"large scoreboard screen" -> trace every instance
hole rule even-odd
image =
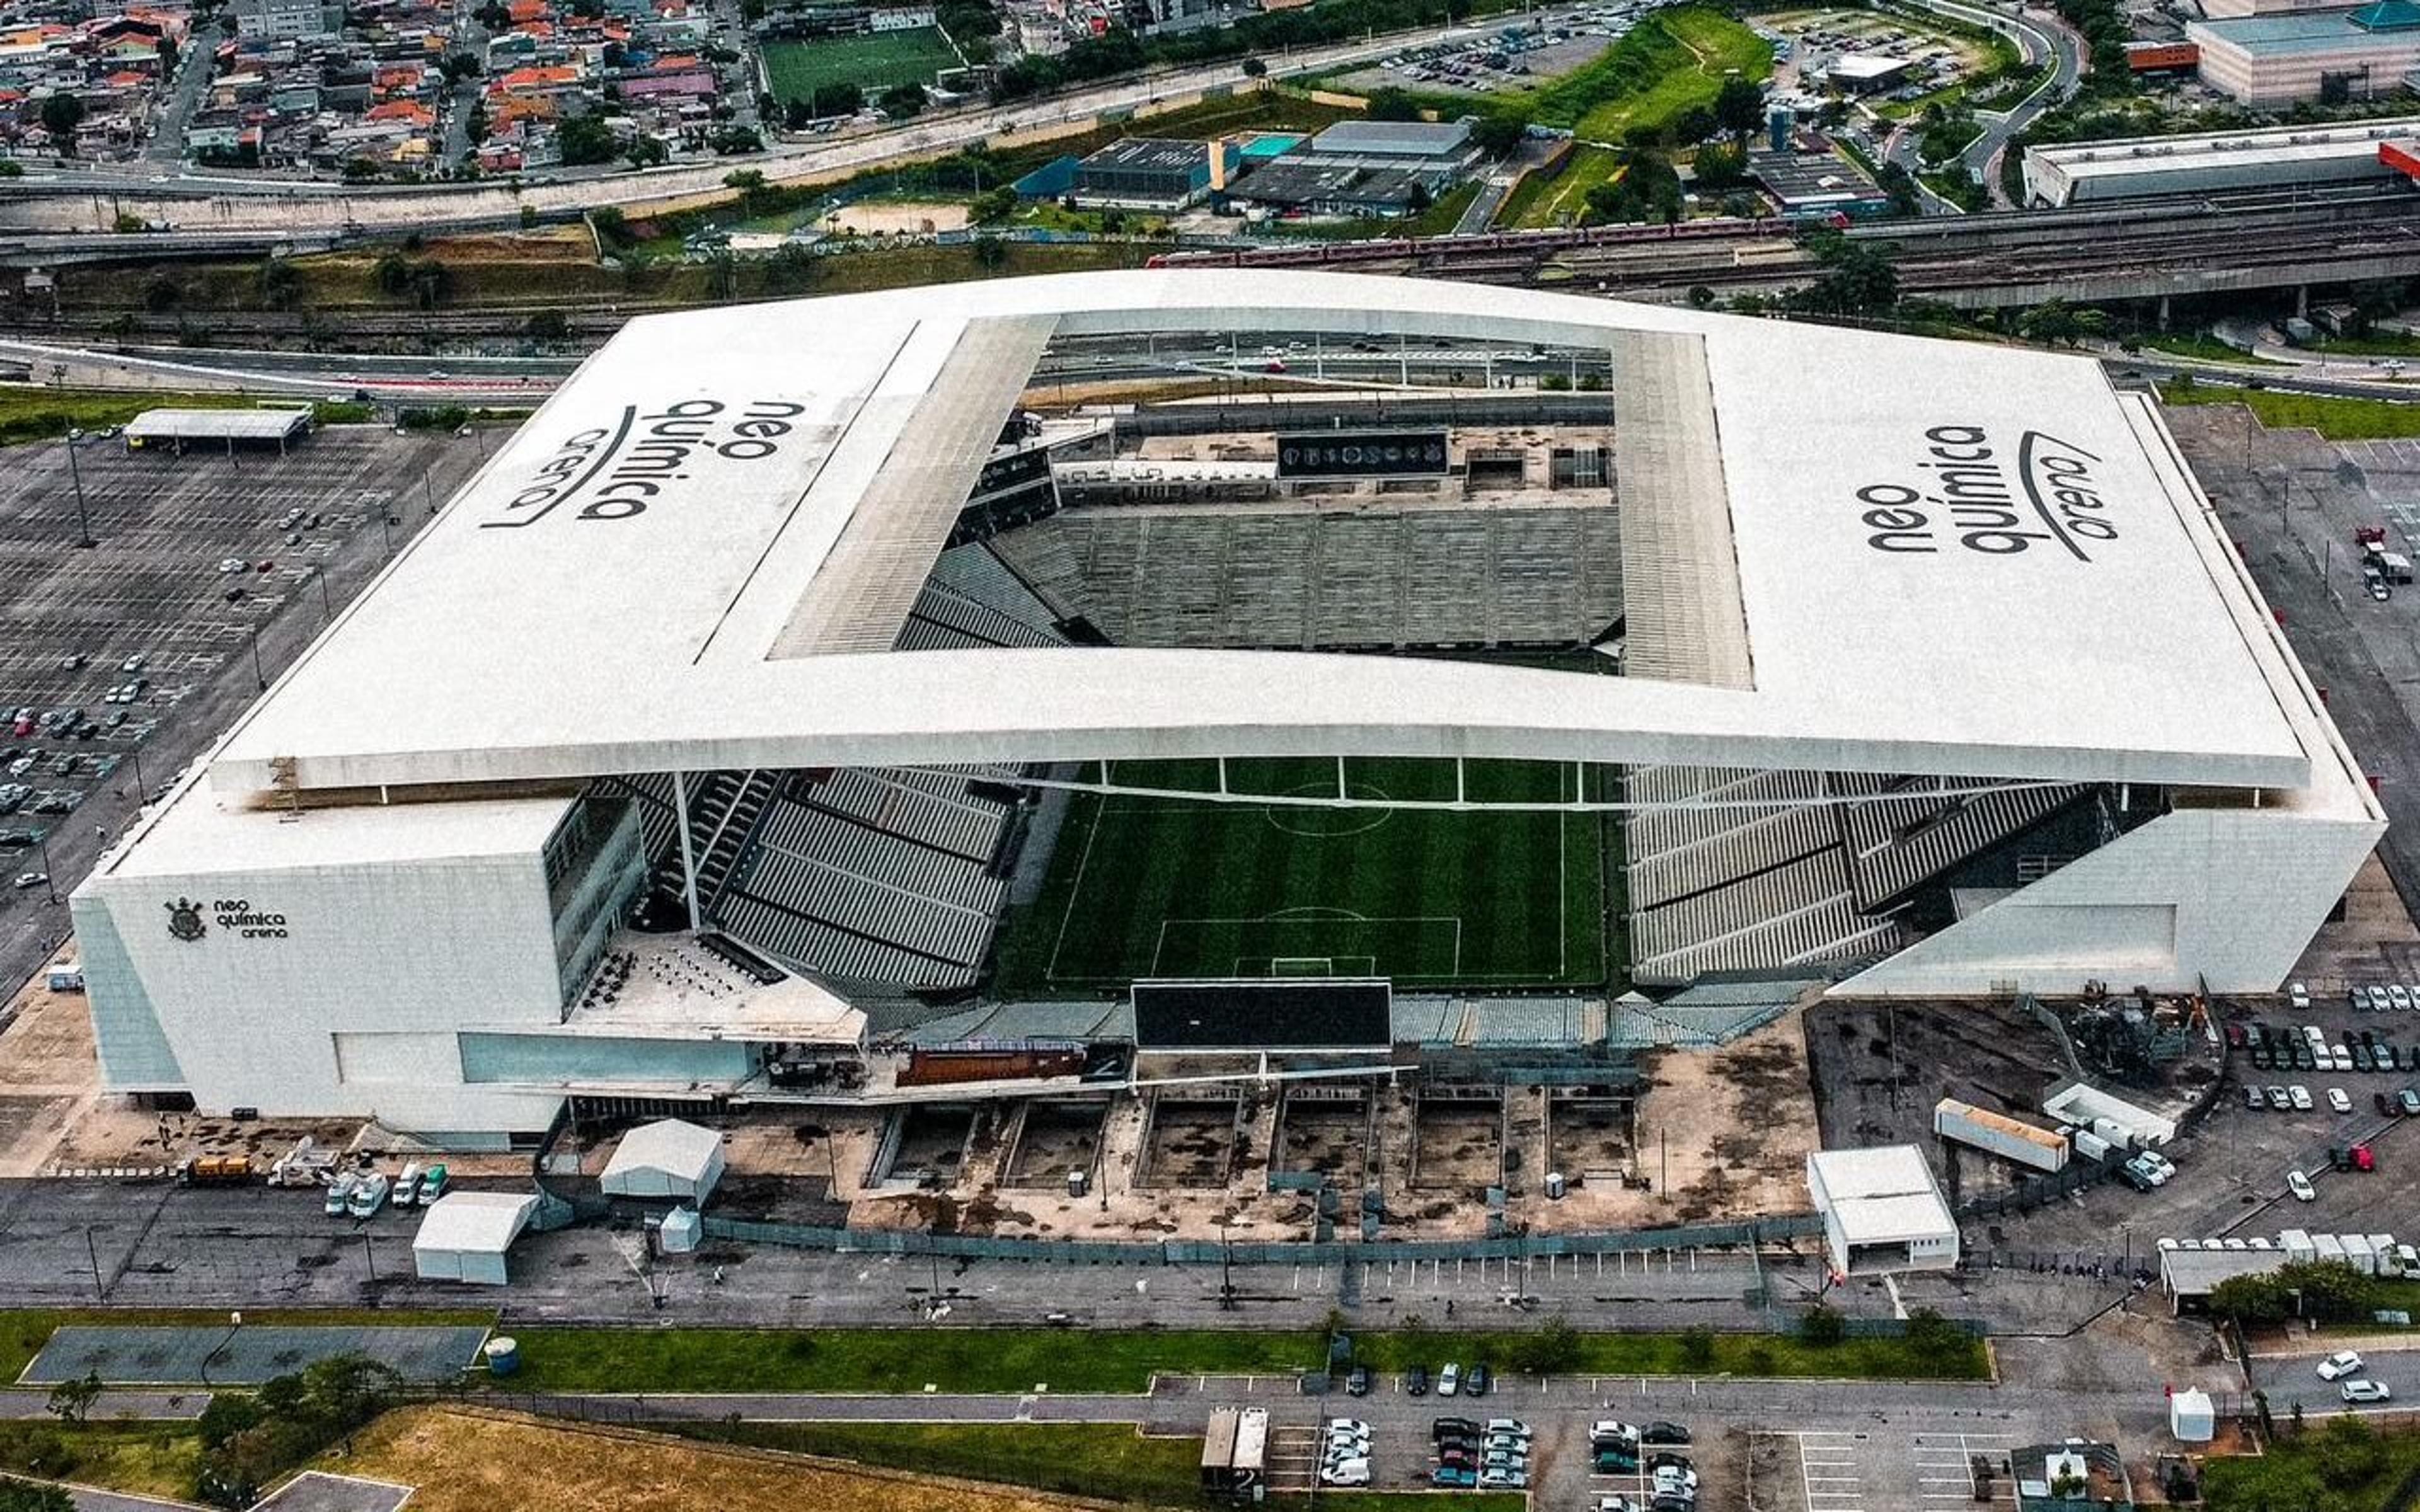
[[[1373,432],[1326,432],[1278,437],[1278,476],[1281,479],[1346,478],[1378,476],[1443,476],[1449,472],[1448,438],[1444,430]]]
[[[1391,1045],[1391,991],[1387,979],[1305,979],[1210,980],[1139,980],[1132,985],[1137,1048],[1147,1051],[1197,1051],[1336,1049],[1382,1052]]]

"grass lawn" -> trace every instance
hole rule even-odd
[[[1114,986],[1142,976],[1269,976],[1277,959],[1325,959],[1341,972],[1389,976],[1400,983],[1532,985],[1600,983],[1606,976],[1600,858],[1605,822],[1600,816],[1547,812],[1461,812],[1380,809],[1324,810],[1086,794],[1074,801],[1040,898],[1015,919],[1001,957],[1004,991]],[[1451,763],[1356,759],[1344,764],[1348,789],[1357,796],[1442,800],[1455,796]],[[1467,795],[1473,802],[1549,801],[1572,796],[1573,770],[1548,764],[1470,763]],[[1339,773],[1332,759],[1229,762],[1231,792],[1332,795]],[[1213,791],[1218,769],[1210,763],[1123,764],[1113,769],[1118,782],[1140,787]]]
[[[1759,82],[1772,71],[1771,47],[1741,23],[1708,8],[1689,7],[1657,13],[1643,21],[1602,59],[1539,92],[1537,118],[1549,124],[1571,125],[1582,139],[1617,143],[1632,127],[1663,127],[1689,108],[1712,104],[1729,69]]]
[[[2208,1512],[2379,1512],[2405,1477],[2420,1473],[2420,1434],[2407,1428],[2384,1432],[2350,1414],[2315,1419],[2298,1435],[2281,1413],[2278,1437],[2261,1457],[2212,1459],[2202,1484]]]
[[[1576,224],[1585,209],[1585,197],[1590,189],[1613,179],[1621,166],[1614,149],[1584,143],[1575,145],[1560,171],[1549,178],[1534,172],[1525,177],[1498,211],[1497,225],[1508,228],[1552,228]]]
[[[507,1394],[522,1392],[920,1392],[928,1382],[946,1392],[1022,1393],[1045,1381],[1053,1392],[1141,1393],[1153,1373],[1278,1375],[1311,1368],[1321,1359],[1322,1336],[1314,1331],[1065,1331],[1047,1329],[875,1329],[841,1330],[537,1328],[516,1331],[525,1363]],[[1776,1335],[1578,1334],[1568,1373],[1609,1375],[1720,1375],[1882,1379],[1982,1379],[1989,1369],[1980,1341],[1965,1341],[1931,1358],[1899,1339],[1849,1339],[1826,1348]],[[1433,1329],[1357,1334],[1357,1358],[1375,1369],[1391,1372],[1415,1363],[1487,1360],[1502,1370],[1515,1365],[1528,1334]]]
[[[104,1489],[151,1496],[177,1498],[191,1496],[200,1454],[198,1431],[190,1424],[119,1423],[100,1421],[70,1426],[45,1419],[0,1422],[0,1472],[70,1480]]]
[[[927,1382],[955,1392],[1024,1392],[1044,1381],[1055,1392],[1140,1393],[1155,1371],[1272,1374],[1310,1368],[1321,1358],[1320,1335],[1310,1332],[1181,1331],[1071,1333],[1053,1329],[887,1329],[790,1331],[693,1329],[536,1328],[514,1331],[525,1363],[513,1391],[711,1391],[919,1392]]]
[[[2420,403],[2296,393],[2206,383],[2171,383],[2161,385],[2161,395],[2167,404],[2242,404],[2247,406],[2265,427],[2310,427],[2330,440],[2379,440],[2420,437]]]
[[[762,47],[771,92],[783,100],[809,99],[814,91],[841,84],[856,84],[870,100],[887,87],[910,83],[931,85],[937,70],[960,66],[960,58],[936,26],[896,32],[768,42]]]
[[[261,404],[259,396],[233,393],[65,389],[11,385],[0,386],[0,446],[62,436],[74,429],[95,430],[123,424],[144,411],[162,408],[221,409],[256,408]],[[312,405],[316,416],[324,423],[367,418],[352,405]]]
[[[666,1425],[684,1436],[1097,1498],[1182,1506],[1198,1505],[1202,1440],[1197,1437],[1144,1437],[1128,1426],[1099,1424],[794,1424],[754,1423]],[[1321,1512],[1386,1512],[1433,1504],[1406,1500],[1406,1493],[1323,1491],[1316,1497],[1277,1497],[1268,1505],[1315,1507]],[[1455,1512],[1521,1512],[1527,1501],[1515,1492],[1457,1495],[1450,1504]]]
[[[2275,367],[2287,365],[2236,348],[2207,332],[2197,332],[2189,333],[2170,332],[2145,333],[2132,338],[2138,346],[2148,349],[2206,361],[2228,363],[2243,365]]]
[[[1900,1338],[1848,1338],[1829,1346],[1813,1346],[1792,1335],[1733,1334],[1691,1336],[1673,1333],[1584,1333],[1576,1335],[1576,1355],[1559,1373],[1575,1375],[1718,1376],[1892,1380],[1979,1380],[1988,1377],[1988,1358],[1980,1340],[1967,1340],[1930,1360]],[[1356,1334],[1356,1360],[1382,1372],[1399,1371],[1413,1364],[1427,1364],[1433,1370],[1449,1358],[1466,1365],[1483,1359],[1500,1372],[1514,1366],[1533,1335],[1520,1332],[1474,1332],[1432,1330]]]
[[[2420,336],[2399,332],[2380,330],[2365,335],[2321,337],[2307,344],[2312,350],[2337,355],[2420,357]]]

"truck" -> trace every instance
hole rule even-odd
[[[1934,1131],[1939,1137],[1976,1148],[2040,1171],[2055,1172],[2064,1168],[2070,1154],[2069,1139],[2054,1132],[1950,1098],[1944,1098],[1935,1105]]]
[[[2389,583],[2397,585],[2410,585],[2415,580],[2412,561],[2403,553],[2390,550],[2382,550],[2374,554],[2372,559],[2378,566],[2381,574]]]
[[[206,1155],[186,1158],[178,1167],[177,1176],[179,1184],[190,1186],[228,1186],[247,1184],[254,1174],[249,1155]]]
[[[2392,1233],[2373,1233],[2366,1236],[2378,1259],[2378,1274],[2392,1277],[2402,1273],[2403,1270],[2396,1239]]]
[[[2311,1236],[2316,1259],[2322,1263],[2333,1262],[2343,1263],[2349,1258],[2339,1237],[2332,1233],[2319,1233]]]
[[[2358,1234],[2338,1235],[2347,1263],[2365,1274],[2376,1274],[2379,1267],[2377,1253],[2366,1235]]]
[[[2318,1257],[2317,1249],[2310,1235],[2306,1231],[2296,1229],[2286,1229],[2280,1233],[2280,1247],[2289,1263],[2309,1263]]]

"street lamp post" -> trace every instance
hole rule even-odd
[[[259,625],[256,622],[250,625],[250,647],[256,671],[256,691],[266,692],[266,681],[259,652]]]
[[[56,892],[52,861],[47,843],[47,831],[43,831],[39,842],[43,864],[42,869],[45,888],[49,903],[55,906],[60,901]]]
[[[70,429],[65,438],[79,520],[79,548],[92,548],[98,546],[91,530],[85,497],[81,484],[80,466],[77,456],[77,447],[84,435],[81,429]]]

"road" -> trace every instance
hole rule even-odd
[[[2080,79],[2086,54],[2082,38],[2047,10],[2007,9],[1958,0],[1916,0],[1924,8],[1965,23],[1986,26],[2016,41],[2027,64],[2052,63],[2052,70],[2033,92],[2003,113],[1978,112],[1975,118],[1982,130],[1960,157],[1961,165],[1987,187],[1993,206],[2006,207],[2010,203],[1998,183],[1999,162],[2010,140],[2047,109],[2071,96]],[[1885,159],[1915,175],[1925,168],[1916,148],[1922,131],[1910,123],[1891,131],[1884,147]],[[1958,213],[1958,208],[1918,185],[1926,213]]]

